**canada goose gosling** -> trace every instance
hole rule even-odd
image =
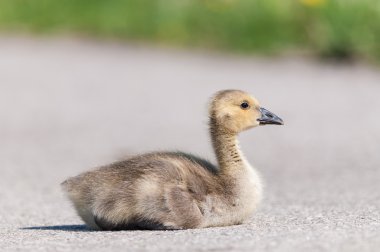
[[[103,230],[155,229],[161,230],[168,229],[180,229],[199,228],[239,224],[249,218],[259,203],[262,193],[261,181],[256,171],[248,163],[239,148],[237,136],[241,131],[261,125],[272,124],[284,124],[280,118],[260,106],[258,101],[247,93],[237,90],[224,90],[215,94],[211,101],[209,110],[210,124],[210,132],[213,146],[217,159],[218,167],[205,160],[190,154],[178,152],[157,152],[140,155],[99,168],[93,171],[86,172],[63,182],[63,186],[79,215],[87,225],[94,229]]]

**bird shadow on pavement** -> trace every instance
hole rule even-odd
[[[153,230],[139,229],[115,230],[111,231],[97,230],[90,229],[85,225],[57,225],[55,226],[42,226],[22,227],[18,229],[25,230],[37,230],[54,231],[58,231],[77,232],[107,232],[134,231],[164,231],[162,230]],[[167,230],[165,231],[169,231],[171,230]]]
[[[42,230],[59,231],[80,232],[92,232],[95,230],[91,230],[86,227],[86,225],[58,225],[54,226],[41,226],[23,227],[19,229],[26,230]]]

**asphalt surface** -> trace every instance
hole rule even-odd
[[[37,39],[14,37],[0,37],[0,251],[7,251],[380,251],[380,69],[360,64],[342,65],[296,58],[266,59],[221,55],[195,51],[189,52],[107,42],[103,43],[65,39]],[[245,224],[238,226],[179,231],[146,231],[92,232],[86,229],[64,196],[59,185],[64,179],[96,166],[108,163],[132,154],[153,150],[184,150],[214,160],[207,132],[207,100],[215,91],[226,88],[243,89],[255,95],[265,107],[283,118],[286,125],[261,127],[241,134],[242,149],[251,163],[260,171],[265,182],[265,198],[258,212]]]

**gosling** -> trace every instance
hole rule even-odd
[[[209,109],[209,130],[218,165],[216,166],[205,160],[190,154],[179,152],[157,152],[139,155],[126,160],[113,163],[68,179],[62,185],[78,214],[89,227],[96,230],[125,230],[144,229],[153,230],[186,229],[200,228],[241,224],[248,219],[256,208],[262,197],[262,185],[259,175],[247,161],[240,150],[237,135],[244,130],[261,125],[273,124],[282,125],[283,121],[276,115],[261,107],[255,98],[240,90],[225,90],[217,93],[212,98]]]

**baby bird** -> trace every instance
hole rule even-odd
[[[190,154],[179,152],[157,152],[140,155],[89,171],[69,179],[62,183],[64,189],[79,215],[89,227],[98,230],[120,230],[143,229],[155,230],[200,228],[240,224],[250,217],[260,201],[262,193],[262,185],[259,177],[254,168],[249,165],[239,148],[237,136],[241,131],[261,125],[272,124],[282,125],[283,121],[276,115],[261,107],[256,99],[243,91],[235,90],[226,90],[216,93],[212,98],[209,109],[209,127],[212,143],[217,159],[218,165],[216,166],[205,160]]]

